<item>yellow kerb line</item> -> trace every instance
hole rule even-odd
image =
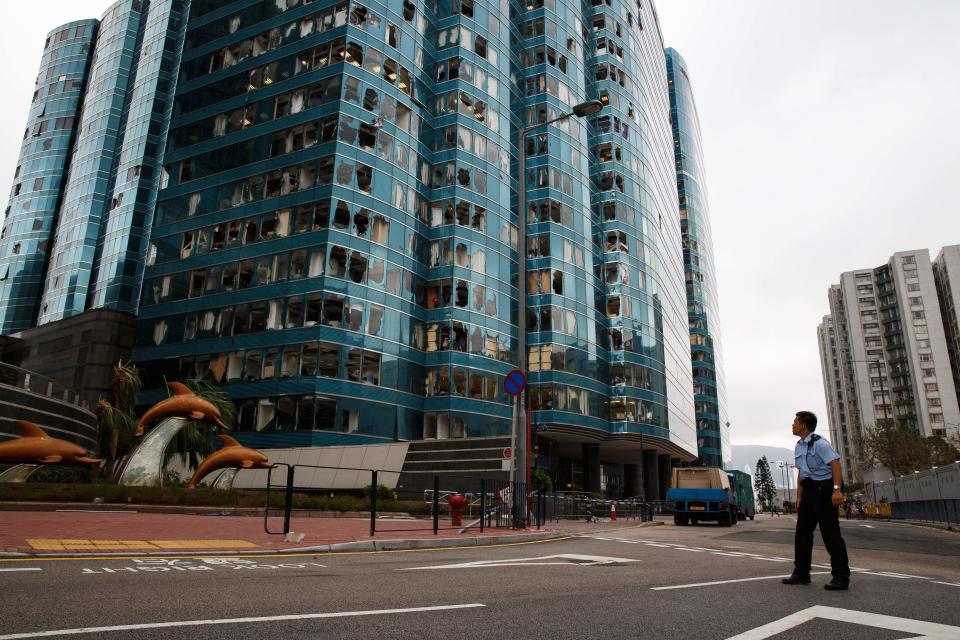
[[[194,540],[94,540],[72,539],[26,539],[27,544],[35,550],[40,551],[90,550],[94,551],[103,550],[177,549],[258,548],[257,544],[243,540],[198,539]]]

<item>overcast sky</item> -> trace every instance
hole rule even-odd
[[[666,44],[678,50],[688,63],[702,123],[719,285],[729,410],[733,444],[793,445],[790,427],[794,412],[803,407],[819,413],[826,433],[826,414],[815,328],[827,310],[826,288],[844,271],[881,265],[894,251],[929,248],[934,257],[942,245],[960,243],[960,214],[955,196],[960,177],[960,2],[949,0],[808,0],[804,3],[763,0],[658,0],[657,5]],[[0,108],[0,184],[10,187],[46,32],[74,18],[100,17],[110,0],[45,0],[44,2],[0,2],[0,58],[3,62],[4,95]]]

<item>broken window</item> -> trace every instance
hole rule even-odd
[[[330,253],[329,264],[329,272],[331,276],[339,277],[343,278],[346,272],[347,258],[346,249],[339,246],[333,246]]]
[[[383,215],[377,215],[374,219],[372,231],[372,236],[371,240],[376,243],[383,245],[387,243],[389,231],[389,222]]]
[[[337,328],[342,326],[345,302],[343,297],[333,294],[327,294],[323,301],[323,315],[322,320],[323,324]]]
[[[367,260],[364,255],[357,251],[353,251],[351,254],[349,268],[350,279],[354,282],[359,284],[363,284],[366,278]]]

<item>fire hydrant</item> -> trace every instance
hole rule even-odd
[[[451,510],[451,526],[456,527],[462,526],[462,510],[469,505],[469,500],[465,497],[456,493],[448,499],[448,504]]]

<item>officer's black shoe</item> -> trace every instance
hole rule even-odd
[[[824,585],[824,589],[831,591],[848,590],[849,586],[849,579],[844,579],[833,577],[830,582]]]
[[[792,575],[787,578],[782,579],[782,583],[788,585],[803,585],[810,584],[811,581],[809,576],[799,576],[795,574],[790,574]]]

